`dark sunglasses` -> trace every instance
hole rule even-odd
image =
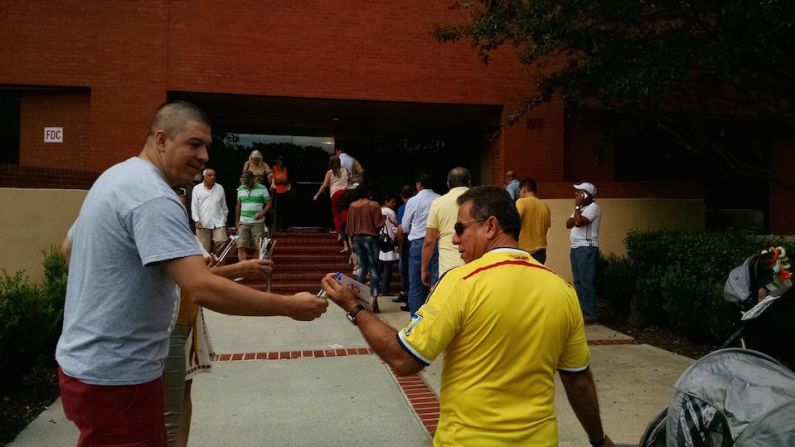
[[[486,220],[489,218],[482,218],[484,219],[479,219],[471,221],[465,223],[461,222],[456,222],[454,225],[454,230],[456,235],[460,237],[463,233],[467,227],[474,223],[481,222]]]

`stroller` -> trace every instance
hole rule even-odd
[[[743,347],[720,349],[699,359],[682,374],[675,385],[675,393],[668,406],[648,426],[640,441],[639,447],[670,447],[677,446],[700,447],[747,446],[788,447],[795,446],[795,374],[791,368],[795,361],[795,350],[791,345],[795,337],[795,289],[791,289],[791,278],[786,252],[778,247],[750,257],[740,266],[732,271],[725,285],[724,297],[744,310],[739,330],[729,338],[722,348],[738,343]]]

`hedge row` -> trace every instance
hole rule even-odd
[[[31,368],[42,356],[52,360],[56,343],[61,331],[67,279],[67,262],[59,251],[53,247],[44,252],[43,262],[45,277],[42,285],[34,284],[24,272],[18,272],[12,275],[3,270],[0,274],[0,387],[7,389],[12,388]]]
[[[614,310],[629,315],[638,322],[672,328],[695,340],[714,343],[725,340],[738,327],[739,309],[723,300],[723,285],[730,271],[744,261],[747,257],[772,245],[785,245],[783,238],[772,236],[761,236],[738,232],[707,233],[703,232],[673,231],[634,232],[628,234],[625,240],[627,257],[611,255],[601,258],[597,270],[597,289],[599,297],[605,299]]]

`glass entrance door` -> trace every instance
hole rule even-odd
[[[330,202],[327,193],[322,195],[317,201],[313,201],[313,197],[322,182],[328,167],[328,159],[334,152],[334,137],[325,137],[255,134],[228,132],[214,135],[210,166],[216,169],[218,180],[225,188],[230,211],[229,224],[234,225],[234,208],[236,201],[236,192],[244,165],[253,151],[257,150],[272,171],[277,165],[277,159],[281,157],[283,167],[286,168],[289,191],[277,195],[275,190],[268,190],[274,198],[273,208],[267,221],[267,225],[278,230],[285,230],[289,228],[331,228]],[[271,184],[265,184],[269,189]]]

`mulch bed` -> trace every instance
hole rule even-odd
[[[26,426],[51,404],[52,404],[59,395],[56,365],[50,360],[41,362],[37,365],[25,376],[21,382],[9,390],[0,392],[0,446],[4,446],[11,442],[22,429]]]
[[[654,346],[693,359],[697,359],[717,349],[717,345],[698,343],[676,333],[671,329],[640,325],[632,323],[628,316],[614,312],[608,307],[600,305],[599,314],[600,324],[630,336],[640,343]]]

